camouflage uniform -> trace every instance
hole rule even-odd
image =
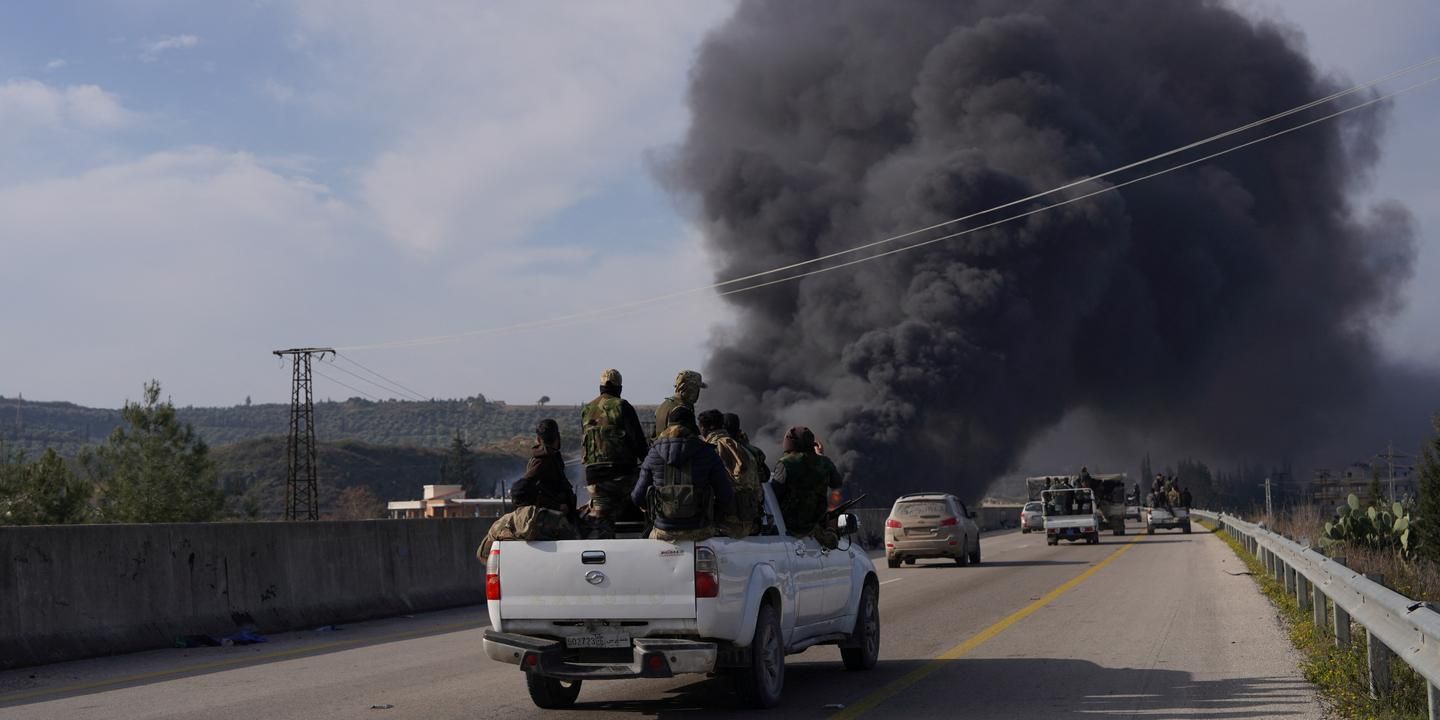
[[[711,431],[704,440],[714,446],[730,477],[735,496],[735,512],[720,519],[719,524],[729,538],[741,539],[754,533],[756,521],[760,512],[760,482],[754,456],[724,429]]]
[[[582,435],[582,460],[585,465],[585,479],[591,500],[582,520],[587,538],[614,538],[614,521],[641,517],[629,498],[638,477],[640,462],[648,451],[648,444],[634,407],[620,397],[622,378],[618,370],[608,369],[602,373],[600,394],[581,409]]]
[[[813,434],[806,428],[792,428],[784,437],[786,451],[773,470],[770,480],[775,489],[787,530],[792,535],[798,537],[814,535],[817,526],[822,526],[827,514],[829,489],[840,489],[842,481],[832,462],[814,452]]]
[[[674,385],[676,394],[662,401],[656,412],[656,421],[651,436],[652,440],[658,438],[668,425],[669,413],[677,406],[687,406],[693,413],[700,394],[700,390],[707,387],[703,381],[700,373],[689,370],[684,370],[677,374]]]

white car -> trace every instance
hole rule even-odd
[[[1020,526],[1022,533],[1029,533],[1033,531],[1043,531],[1044,527],[1044,520],[1043,503],[1039,501],[1026,502],[1020,514]]]
[[[565,708],[575,703],[583,681],[642,677],[665,678],[687,673],[731,675],[743,698],[756,707],[772,707],[780,701],[784,683],[785,657],[817,645],[839,645],[846,670],[870,670],[879,658],[878,576],[865,551],[851,541],[859,527],[853,514],[840,516],[840,549],[826,550],[813,539],[788,536],[768,484],[764,493],[768,529],[740,541],[719,537],[703,541],[674,543],[642,539],[496,542],[487,565],[486,588],[491,627],[483,632],[483,649],[491,659],[520,666],[534,704],[544,708]]]

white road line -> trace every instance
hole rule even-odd
[[[883,586],[883,585],[899,581],[905,578],[893,578],[891,579],[882,581],[878,584]]]

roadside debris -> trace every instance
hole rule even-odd
[[[373,710],[380,709],[393,709],[395,705],[386,703],[388,704],[375,704],[369,707]]]

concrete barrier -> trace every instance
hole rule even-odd
[[[473,557],[492,519],[459,519],[323,522],[213,523],[0,527],[0,669],[169,646],[180,636],[196,634],[223,636],[252,621],[262,634],[483,602],[483,570]]]

